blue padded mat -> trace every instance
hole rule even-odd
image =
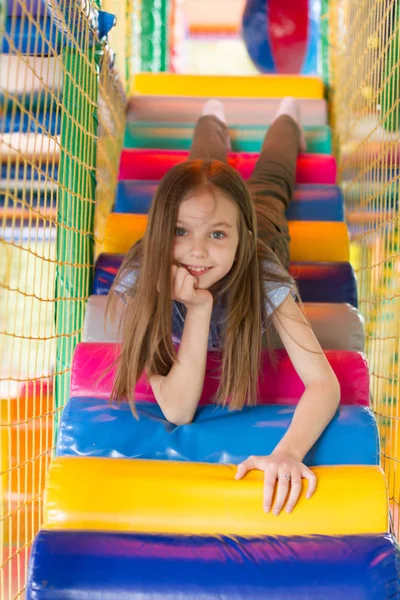
[[[295,187],[294,201],[290,203],[287,213],[287,219],[292,220],[344,221],[343,195],[339,187],[332,185],[300,184]],[[121,213],[147,214],[158,183],[153,181],[146,181],[126,180],[118,183],[114,212]]]
[[[356,281],[353,269],[349,263],[341,262],[314,263],[306,262],[292,262],[290,268],[290,272],[296,280],[303,302],[317,302],[348,303],[355,307],[358,307]],[[124,257],[122,254],[110,254],[104,253],[99,255],[95,265],[95,273],[93,285],[93,294],[106,295],[109,291]]]
[[[24,0],[23,3],[28,13],[35,17],[38,15],[43,14],[46,10],[46,0]],[[5,5],[6,15],[20,16],[24,14],[22,7],[22,3],[17,0],[6,0]]]
[[[18,111],[15,115],[7,113],[4,116],[0,116],[0,130],[5,133],[30,133],[47,134],[53,136],[60,134],[61,122],[61,111],[59,114],[55,113],[42,112],[30,114],[19,112]],[[54,110],[56,106],[54,102]]]
[[[77,43],[85,52],[88,42],[90,46],[97,41],[97,35],[100,40],[115,26],[115,16],[110,13],[98,10],[92,5],[87,12],[86,19],[80,19],[78,13],[71,9],[70,0],[59,4],[60,9],[62,13],[66,24],[74,33],[74,39],[66,34],[64,22],[60,18],[56,9],[53,15],[51,3],[45,3],[49,13],[45,18],[41,16],[31,20],[23,16],[5,16],[5,26],[6,36],[0,36],[0,52],[7,54],[14,54],[18,51],[22,54],[43,56],[57,54],[66,46],[75,47]],[[91,28],[87,28],[87,20],[91,23]],[[92,33],[96,32],[96,38]]]
[[[49,97],[49,91],[35,91],[37,92],[27,91],[24,93],[17,93],[13,91],[12,95],[5,94],[3,90],[0,89],[0,102],[3,107],[3,114],[12,110],[16,103],[18,103],[23,106],[29,111],[44,111],[48,109]],[[51,90],[51,96],[61,102],[62,102],[62,90],[57,88]]]
[[[56,208],[57,190],[48,191],[28,189],[24,190],[11,188],[8,192],[8,199],[7,206],[10,208],[16,206],[17,208],[21,208],[27,205],[37,208],[52,207]],[[0,189],[0,209],[6,205],[7,192]]]
[[[58,165],[51,162],[47,163],[47,157],[44,153],[42,162],[33,166],[29,164],[18,164],[18,168],[15,164],[8,165],[7,163],[0,165],[0,169],[1,179],[21,180],[29,182],[29,180],[38,181],[38,180],[45,181],[49,179],[56,181],[58,180]],[[0,181],[0,188],[1,186],[1,180]]]
[[[41,17],[31,21],[23,17],[6,17],[5,22],[5,30],[8,35],[0,37],[0,52],[7,54],[16,54],[16,50],[22,54],[44,56],[59,52],[61,38],[56,26],[50,18],[46,18]]]
[[[358,306],[358,300],[357,285],[354,271],[350,263],[342,262],[292,262],[290,265],[290,272],[297,282],[303,302],[319,302],[348,303],[357,308]]]
[[[267,536],[252,538],[241,538],[221,536],[185,536],[73,531],[40,531],[33,545],[28,573],[27,600],[89,600],[94,597],[103,600],[221,600],[322,600],[397,600],[400,596],[400,562],[399,549],[394,539],[388,535],[341,536],[336,537],[320,536]]]
[[[271,453],[290,425],[295,407],[270,405],[245,408],[241,411],[230,411],[226,408],[213,405],[201,407],[197,410],[194,422],[188,425],[176,426],[167,421],[158,405],[144,402],[137,404],[139,422],[133,417],[128,403],[111,406],[103,400],[76,397],[69,400],[62,415],[56,451],[59,456],[67,455],[135,458],[232,464],[237,464],[251,455],[266,455]],[[304,459],[306,465],[364,464],[373,465],[379,464],[379,443],[375,419],[369,408],[358,406],[341,406],[337,414],[317,442]]]

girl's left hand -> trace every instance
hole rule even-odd
[[[290,513],[296,505],[300,495],[302,487],[302,478],[308,479],[308,489],[306,494],[306,498],[310,498],[314,493],[317,485],[316,475],[293,455],[289,453],[277,451],[268,456],[251,456],[238,465],[235,479],[241,479],[249,471],[254,469],[264,471],[264,508],[265,512],[269,512],[271,508],[276,486],[277,486],[275,501],[273,512],[275,515],[279,515],[289,494],[288,500],[286,506],[286,512]]]

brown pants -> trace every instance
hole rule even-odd
[[[296,164],[300,142],[300,131],[296,122],[290,116],[282,115],[271,125],[265,137],[260,154],[251,177],[246,182],[253,199],[258,222],[258,237],[276,253],[285,268],[289,268],[289,236],[288,225],[285,213],[293,194],[296,171]],[[229,131],[226,125],[214,116],[204,116],[199,119],[195,128],[189,159],[201,158],[214,160],[227,161],[229,142]]]

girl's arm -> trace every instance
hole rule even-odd
[[[270,456],[251,457],[239,465],[236,477],[240,480],[250,469],[259,469],[265,471],[264,490],[264,509],[268,512],[271,508],[277,480],[278,484],[274,507],[274,514],[279,514],[287,498],[286,512],[291,512],[299,497],[302,489],[301,478],[307,478],[309,483],[307,497],[311,497],[316,487],[316,478],[314,473],[302,463],[305,456],[318,439],[335,414],[340,401],[340,385],[312,329],[291,295],[289,294],[272,316],[273,323],[292,362],[305,387],[305,390],[295,410],[291,425]]]
[[[201,396],[204,383],[211,315],[213,304],[213,298],[209,291],[196,289],[196,278],[192,276],[183,268],[173,266],[174,299],[184,303],[187,309],[182,337],[176,361],[166,377],[155,375],[150,378],[150,382],[153,392],[160,407],[167,420],[177,425],[187,424],[192,421]]]
[[[290,294],[272,316],[273,323],[278,333],[295,369],[305,386],[305,390],[296,408],[290,427],[274,451],[290,452],[301,461],[318,439],[329,423],[337,410],[340,400],[340,388],[339,383],[312,329]]]

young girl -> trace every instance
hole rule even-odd
[[[152,203],[145,237],[128,252],[115,281],[110,296],[118,295],[126,302],[121,351],[112,398],[118,401],[127,396],[133,402],[135,384],[144,370],[147,374],[155,397],[167,419],[177,425],[191,423],[202,392],[205,374],[207,351],[222,350],[220,382],[215,402],[223,404],[230,398],[230,408],[240,410],[243,406],[256,404],[263,332],[270,349],[272,328],[278,333],[298,374],[305,385],[305,391],[296,408],[291,425],[271,455],[250,457],[238,466],[236,478],[240,480],[249,470],[258,469],[265,472],[264,509],[270,511],[275,492],[274,514],[278,515],[286,502],[287,513],[292,511],[300,495],[302,477],[308,480],[307,498],[314,493],[317,484],[315,474],[303,464],[302,460],[331,420],[339,404],[339,384],[308,322],[295,301],[296,287],[287,270],[289,263],[289,236],[285,212],[293,193],[297,157],[302,140],[298,105],[294,99],[287,98],[282,101],[279,111],[266,136],[253,174],[246,185],[237,171],[228,165],[229,135],[221,102],[207,101],[196,127],[189,161],[172,168],[160,182]],[[173,343],[180,344],[177,353]]]

